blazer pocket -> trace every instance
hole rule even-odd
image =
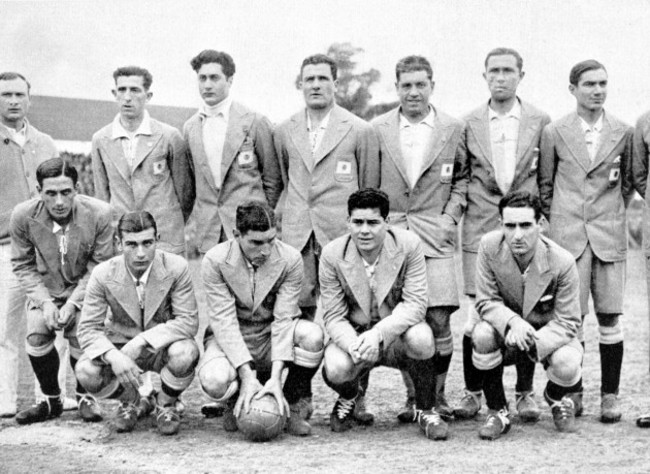
[[[537,303],[534,308],[534,311],[543,314],[550,312],[554,309],[555,305],[555,300],[554,295],[550,294],[544,294]]]
[[[246,146],[242,146],[238,153],[236,158],[237,168],[240,170],[250,170],[258,168],[258,159],[253,148]]]
[[[166,179],[169,174],[169,170],[166,158],[162,158],[152,162],[152,175],[154,178],[155,182],[160,183]]]
[[[352,162],[348,160],[344,159],[339,159],[336,164],[335,173],[334,177],[337,182],[348,183],[354,180],[355,176],[353,170]]]

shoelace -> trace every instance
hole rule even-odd
[[[80,397],[78,403],[80,406],[82,403],[86,403],[90,405],[96,404],[98,403],[96,398],[90,394],[86,393],[82,394],[78,394]]]
[[[523,401],[527,401],[532,404],[536,403],[534,401],[532,392],[527,392],[525,393],[521,393],[517,395],[516,400],[516,405],[519,406],[519,404]]]
[[[472,399],[476,404],[476,405],[480,407],[481,405],[480,399],[480,395],[478,396],[476,395],[472,392],[468,390],[464,390],[465,394],[463,398],[464,399]]]
[[[337,417],[340,419],[345,419],[353,409],[355,404],[355,399],[348,400],[339,398],[338,402],[337,413]]]
[[[557,408],[559,412],[561,419],[565,419],[569,418],[571,414],[569,410],[573,410],[574,406],[573,401],[567,398],[564,398],[561,400],[553,403],[552,408]]]
[[[130,404],[125,407],[122,407],[122,409],[120,415],[121,416],[126,419],[129,419],[133,417],[137,417],[137,408],[134,404]]]
[[[509,424],[509,420],[506,412],[503,409],[494,414],[489,415],[486,423],[489,427],[495,424],[498,419],[501,423],[502,427],[504,427]]]
[[[431,411],[430,413],[426,413],[420,410],[418,412],[420,420],[421,421],[423,420],[427,425],[430,424],[438,425],[442,423],[442,419],[440,415],[435,411]]]
[[[172,421],[175,417],[175,415],[176,415],[172,409],[172,407],[163,407],[159,406],[158,409],[157,419],[159,420],[162,416],[164,419],[164,421],[168,422]]]

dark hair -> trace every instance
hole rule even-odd
[[[597,61],[592,59],[582,61],[573,66],[570,72],[569,79],[570,84],[577,86],[582,75],[583,74],[591,70],[595,70],[602,69],[606,71],[606,69],[604,65]]]
[[[198,72],[202,65],[212,63],[216,63],[221,65],[224,75],[228,78],[232,77],[235,72],[235,64],[232,58],[229,54],[210,49],[207,49],[200,52],[198,55],[191,59],[190,64],[193,70],[198,73]]]
[[[382,218],[386,219],[389,212],[389,199],[387,194],[380,190],[372,188],[367,188],[356,191],[349,196],[347,204],[348,210],[348,216],[350,216],[355,209],[378,209]]]
[[[301,66],[300,75],[302,79],[302,73],[305,67],[308,65],[326,64],[330,66],[333,81],[337,79],[337,64],[335,60],[328,56],[323,54],[316,54],[307,57],[303,61]]]
[[[420,71],[426,71],[429,80],[433,80],[433,70],[429,61],[423,56],[412,55],[400,59],[396,65],[395,71],[396,75],[396,80],[399,81],[401,73]]]
[[[76,185],[78,180],[78,174],[77,169],[68,162],[58,157],[56,158],[48,159],[40,164],[37,168],[36,173],[36,177],[38,184],[42,187],[44,180],[48,178],[55,178],[63,176],[70,178],[73,182],[73,185]]]
[[[534,210],[535,220],[538,221],[542,216],[542,210],[540,198],[538,196],[527,191],[516,191],[509,193],[500,200],[498,207],[500,216],[503,217],[503,211],[505,207],[516,208],[530,208]]]
[[[121,240],[124,232],[135,233],[141,232],[150,228],[154,228],[154,235],[157,235],[157,226],[154,218],[148,211],[133,211],[132,212],[128,212],[122,215],[117,224],[117,237]]]
[[[153,83],[153,78],[150,72],[146,69],[136,66],[127,66],[123,67],[120,67],[114,71],[113,76],[116,85],[118,77],[129,76],[139,76],[143,78],[143,86],[146,91],[148,91]]]
[[[247,201],[239,205],[236,210],[236,228],[242,236],[251,231],[265,232],[276,226],[275,214],[273,210],[265,201]]]
[[[0,81],[9,81],[17,79],[21,79],[27,84],[28,92],[30,91],[31,87],[31,85],[27,79],[22,74],[15,72],[2,72],[4,73],[0,73]]]
[[[489,51],[485,59],[484,66],[487,69],[488,62],[490,57],[495,56],[510,55],[514,56],[516,60],[516,64],[520,73],[523,69],[523,59],[519,53],[515,50],[511,48],[503,47],[499,47]]]

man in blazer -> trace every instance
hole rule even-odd
[[[269,394],[275,397],[282,413],[288,401],[290,415],[287,428],[290,434],[300,436],[310,435],[311,428],[307,421],[311,413],[311,380],[319,367],[323,351],[323,332],[314,322],[299,319],[301,315],[298,303],[303,275],[301,254],[292,247],[276,239],[275,215],[271,207],[262,201],[249,201],[237,207],[235,238],[216,246],[207,253],[201,265],[210,321],[204,340],[205,352],[199,366],[199,378],[203,388],[209,396],[228,405],[224,417],[224,430],[229,431],[237,430],[235,419],[241,410],[248,411],[251,400]],[[286,382],[282,387],[282,375],[284,367],[289,367]]]
[[[12,417],[16,414],[17,400],[20,335],[23,331],[25,318],[25,293],[18,279],[12,271],[11,258],[11,247],[9,227],[10,215],[16,205],[38,195],[35,173],[38,165],[45,160],[59,156],[51,137],[39,131],[30,124],[26,118],[30,103],[30,84],[23,75],[15,72],[1,72],[0,77],[0,161],[2,165],[0,176],[0,418]]]
[[[190,153],[194,188],[185,192],[195,192],[194,218],[196,222],[196,242],[200,253],[204,254],[215,245],[231,238],[235,229],[235,213],[237,205],[245,200],[252,199],[267,201],[273,209],[277,203],[281,189],[281,177],[273,143],[272,126],[267,118],[232,100],[229,95],[235,71],[235,64],[231,56],[226,53],[213,50],[204,50],[191,60],[191,66],[197,74],[199,89],[203,102],[198,112],[184,124],[183,134]]]
[[[520,189],[538,195],[539,148],[542,130],[550,121],[550,116],[517,97],[517,88],[524,76],[522,56],[513,49],[500,47],[490,51],[486,56],[484,77],[490,92],[490,100],[465,117],[464,141],[470,178],[467,195],[467,205],[462,227],[462,236],[464,291],[469,296],[470,302],[463,340],[463,363],[466,392],[453,413],[460,418],[472,418],[480,411],[482,386],[481,373],[472,365],[472,352],[471,335],[478,318],[474,305],[476,293],[475,279],[477,252],[482,235],[499,227],[498,202],[506,194]],[[535,421],[540,417],[540,411],[533,396],[533,380],[535,365],[526,360],[517,364],[516,407],[520,418],[526,421]]]
[[[591,293],[599,326],[601,365],[601,421],[607,423],[617,422],[622,418],[617,399],[623,355],[623,331],[619,319],[623,310],[623,302],[627,245],[626,208],[634,192],[631,173],[633,140],[633,129],[603,109],[607,93],[607,72],[602,64],[592,59],[577,64],[571,69],[569,90],[576,99],[577,111],[548,125],[543,132],[540,163],[540,192],[544,212],[550,223],[550,237],[570,252],[576,260],[581,282],[580,295],[582,318],[589,313],[588,300]],[[577,413],[581,413],[582,390],[576,395]],[[585,341],[581,333],[580,340]]]
[[[282,240],[300,251],[303,257],[305,275],[300,302],[300,306],[304,316],[313,320],[318,296],[318,265],[320,252],[323,246],[346,232],[345,205],[347,197],[356,190],[379,185],[378,143],[372,126],[335,104],[335,95],[337,84],[337,66],[334,60],[322,54],[306,57],[301,66],[300,87],[303,92],[306,108],[278,126],[273,136],[282,172],[282,179],[286,194],[282,215]]]
[[[99,200],[77,194],[78,176],[76,169],[59,158],[53,158],[40,164],[36,171],[37,187],[41,196],[17,205],[12,214],[10,225],[12,244],[12,267],[27,294],[27,318],[26,351],[44,397],[43,401],[18,413],[15,420],[20,424],[29,424],[61,416],[63,405],[58,378],[60,365],[58,352],[55,346],[56,331],[63,331],[70,344],[70,362],[73,370],[82,352],[76,337],[76,326],[90,272],[98,263],[111,257],[113,249],[110,205]],[[101,421],[97,402],[78,384],[79,413],[85,421]]]
[[[478,257],[476,283],[477,287],[476,307],[482,320],[475,327],[472,337],[474,345],[474,365],[484,373],[484,391],[489,411],[485,424],[479,429],[480,438],[494,440],[510,430],[510,420],[502,380],[504,366],[525,359],[543,363],[549,379],[544,395],[551,408],[555,426],[560,431],[575,432],[575,405],[570,395],[580,387],[583,349],[576,337],[580,325],[579,280],[577,268],[571,254],[550,240],[540,235],[541,204],[537,196],[526,191],[518,191],[507,195],[500,201],[501,229],[486,234],[481,240]]]
[[[78,327],[78,339],[84,353],[76,368],[77,379],[91,393],[100,398],[118,398],[122,403],[114,422],[119,433],[134,430],[138,417],[139,388],[143,371],[160,372],[161,390],[155,397],[157,428],[163,435],[177,434],[180,424],[180,416],[175,406],[178,397],[192,382],[199,357],[199,349],[194,339],[198,329],[198,311],[187,261],[183,257],[157,249],[158,236],[156,223],[151,214],[145,211],[134,211],[121,216],[117,228],[117,249],[123,253],[97,266],[91,274]]]
[[[391,206],[389,215],[391,226],[409,229],[422,239],[427,269],[428,303],[426,319],[434,334],[436,349],[436,409],[441,415],[451,417],[453,413],[444,396],[445,382],[453,351],[453,344],[450,322],[451,314],[459,308],[459,301],[455,275],[454,253],[457,239],[457,224],[460,220],[466,204],[467,176],[462,138],[463,124],[430,105],[430,98],[434,88],[433,73],[429,60],[420,56],[407,56],[396,64],[396,89],[401,105],[372,121],[380,141],[381,176],[381,189],[388,194]],[[408,392],[406,410],[397,416],[401,421],[412,421],[414,398],[412,384],[407,382]]]
[[[348,199],[348,224],[350,233],[335,239],[324,248],[319,273],[322,292],[323,318],[330,340],[325,350],[323,376],[325,383],[339,394],[330,416],[330,426],[334,432],[350,430],[354,423],[354,411],[359,393],[359,383],[363,375],[379,364],[407,370],[415,387],[417,421],[428,439],[446,439],[449,427],[434,408],[435,399],[434,364],[435,345],[432,332],[425,320],[427,297],[426,265],[420,239],[408,230],[388,227],[389,199],[384,192],[370,188],[354,192]]]
[[[120,109],[113,122],[95,133],[92,139],[92,165],[96,197],[110,203],[113,208],[114,224],[125,212],[143,210],[152,213],[158,223],[161,239],[160,248],[178,254],[185,253],[185,240],[184,225],[192,210],[190,168],[185,144],[179,131],[168,125],[151,118],[146,110],[146,105],[153,95],[150,91],[152,76],[146,69],[131,66],[118,68],[113,74],[115,85],[113,92]]]

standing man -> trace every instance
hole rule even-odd
[[[274,209],[281,191],[281,177],[273,143],[272,126],[267,118],[232,100],[229,94],[235,72],[235,64],[231,56],[226,53],[213,50],[204,50],[191,60],[191,66],[197,74],[199,90],[203,103],[198,112],[185,123],[183,133],[191,155],[192,172],[195,187],[184,192],[196,191],[195,211],[197,245],[201,254],[205,254],[212,247],[233,237],[236,206],[243,201],[251,199],[266,201]]]
[[[467,322],[464,329],[463,346],[463,363],[466,392],[453,413],[460,418],[472,418],[480,411],[482,384],[481,373],[472,365],[472,349],[471,334],[479,318],[474,305],[476,294],[475,278],[477,254],[480,239],[485,233],[499,228],[498,202],[506,193],[521,190],[538,195],[539,147],[543,128],[550,122],[549,116],[518,97],[516,93],[519,84],[524,77],[523,60],[518,52],[509,48],[496,48],[487,54],[483,76],[488,86],[491,96],[488,102],[469,114],[465,119],[466,123],[464,139],[470,176],[467,195],[467,205],[462,228],[463,271],[465,291],[470,300]],[[516,407],[519,417],[525,421],[536,421],[541,414],[533,395],[534,363],[525,359],[517,364]]]
[[[60,416],[64,409],[58,378],[60,359],[55,345],[56,331],[61,330],[70,343],[70,362],[73,369],[82,353],[76,335],[77,322],[90,273],[97,264],[111,257],[113,249],[110,205],[99,200],[78,194],[77,170],[60,158],[53,158],[40,164],[36,171],[37,186],[40,196],[20,204],[13,210],[10,226],[12,242],[12,261],[13,269],[27,294],[27,327],[26,350],[44,397],[40,403],[17,414],[16,421],[20,424],[39,422]],[[84,387],[77,385],[79,415],[86,421],[100,421],[101,417],[95,399],[85,394]]]
[[[337,86],[337,66],[334,60],[325,55],[317,54],[306,58],[302,63],[299,83],[307,107],[277,127],[274,137],[278,156],[282,170],[282,179],[287,192],[282,215],[282,240],[302,252],[305,274],[300,301],[301,311],[306,318],[313,320],[319,293],[318,284],[318,266],[321,249],[328,243],[346,232],[346,199],[352,192],[367,187],[379,187],[378,143],[372,126],[335,104],[335,94]]]
[[[481,239],[478,256],[476,281],[477,289],[476,307],[481,319],[473,331],[474,352],[473,357],[475,366],[483,372],[484,390],[489,411],[485,424],[479,430],[479,437],[493,441],[510,430],[510,419],[502,379],[504,365],[510,365],[522,359],[543,363],[549,379],[544,395],[551,408],[555,425],[558,431],[569,432],[575,431],[575,406],[571,396],[581,385],[581,368],[583,349],[576,336],[580,325],[579,276],[571,254],[552,241],[540,235],[541,204],[538,197],[524,190],[508,194],[500,201],[501,229],[487,234]]]
[[[303,276],[301,255],[296,249],[276,239],[275,213],[265,202],[249,201],[237,206],[235,237],[211,249],[203,261],[202,270],[210,321],[204,340],[205,352],[199,368],[199,378],[204,389],[211,397],[227,403],[228,408],[224,414],[224,430],[234,432],[237,428],[235,420],[241,410],[248,411],[251,400],[269,394],[275,397],[282,413],[286,402],[289,406],[288,432],[293,435],[306,436],[312,432],[307,420],[311,415],[311,381],[321,362],[323,351],[323,332],[317,324],[300,318],[301,314],[298,304]],[[282,386],[282,375],[284,367],[289,367],[286,382]]]
[[[450,322],[451,314],[459,308],[459,301],[455,275],[454,253],[457,239],[457,224],[460,220],[466,204],[467,178],[463,140],[463,123],[447,115],[429,104],[434,87],[432,67],[426,58],[419,56],[407,56],[396,64],[396,89],[401,105],[372,121],[380,140],[381,172],[381,189],[388,194],[390,201],[390,221],[392,226],[409,229],[418,235],[423,243],[427,269],[428,297],[426,320],[434,334],[436,350],[435,360],[436,376],[436,409],[441,416],[450,417],[454,414],[444,396],[445,382],[453,351],[453,344]],[[406,410],[397,416],[402,421],[414,421],[412,382],[407,382],[409,389]]]
[[[58,156],[54,143],[50,136],[40,132],[30,125],[26,117],[30,104],[30,84],[23,75],[13,72],[2,72],[0,76],[0,161],[2,165],[0,176],[0,417],[13,417],[16,413],[20,335],[24,326],[25,310],[25,293],[18,279],[12,271],[9,223],[11,213],[16,205],[38,195],[36,175],[36,167],[43,161]]]
[[[617,399],[623,355],[623,332],[620,317],[622,315],[627,247],[626,208],[634,192],[631,172],[633,140],[633,129],[603,109],[607,94],[608,77],[605,67],[595,59],[577,63],[571,70],[569,78],[569,90],[576,100],[576,111],[546,127],[542,137],[540,172],[540,192],[544,212],[550,222],[550,237],[560,245],[570,251],[576,261],[580,278],[580,303],[583,320],[589,311],[588,303],[590,292],[599,324],[601,367],[601,422],[612,423],[620,420],[621,414]],[[582,386],[575,394],[576,414],[582,412]],[[578,338],[584,343],[582,332]]]
[[[121,254],[97,266],[91,275],[78,328],[78,339],[84,353],[76,368],[77,379],[91,393],[100,398],[119,399],[122,403],[114,422],[119,433],[133,431],[138,419],[139,388],[143,371],[160,372],[161,388],[154,401],[157,426],[160,433],[166,435],[176,434],[180,426],[180,416],[175,406],[179,395],[191,384],[199,357],[199,349],[194,339],[198,329],[198,311],[187,261],[180,256],[157,250],[158,235],[156,222],[150,213],[144,211],[128,212],[120,218],[117,228],[117,247]]]
[[[133,66],[118,68],[113,74],[115,88],[112,92],[119,106],[119,112],[112,123],[95,133],[92,140],[92,164],[96,197],[110,203],[113,209],[114,224],[124,212],[143,210],[151,212],[159,225],[161,241],[159,248],[179,254],[185,253],[184,224],[192,211],[190,168],[185,144],[179,131],[150,117],[145,107],[153,95],[150,91],[153,76],[145,69]]]

